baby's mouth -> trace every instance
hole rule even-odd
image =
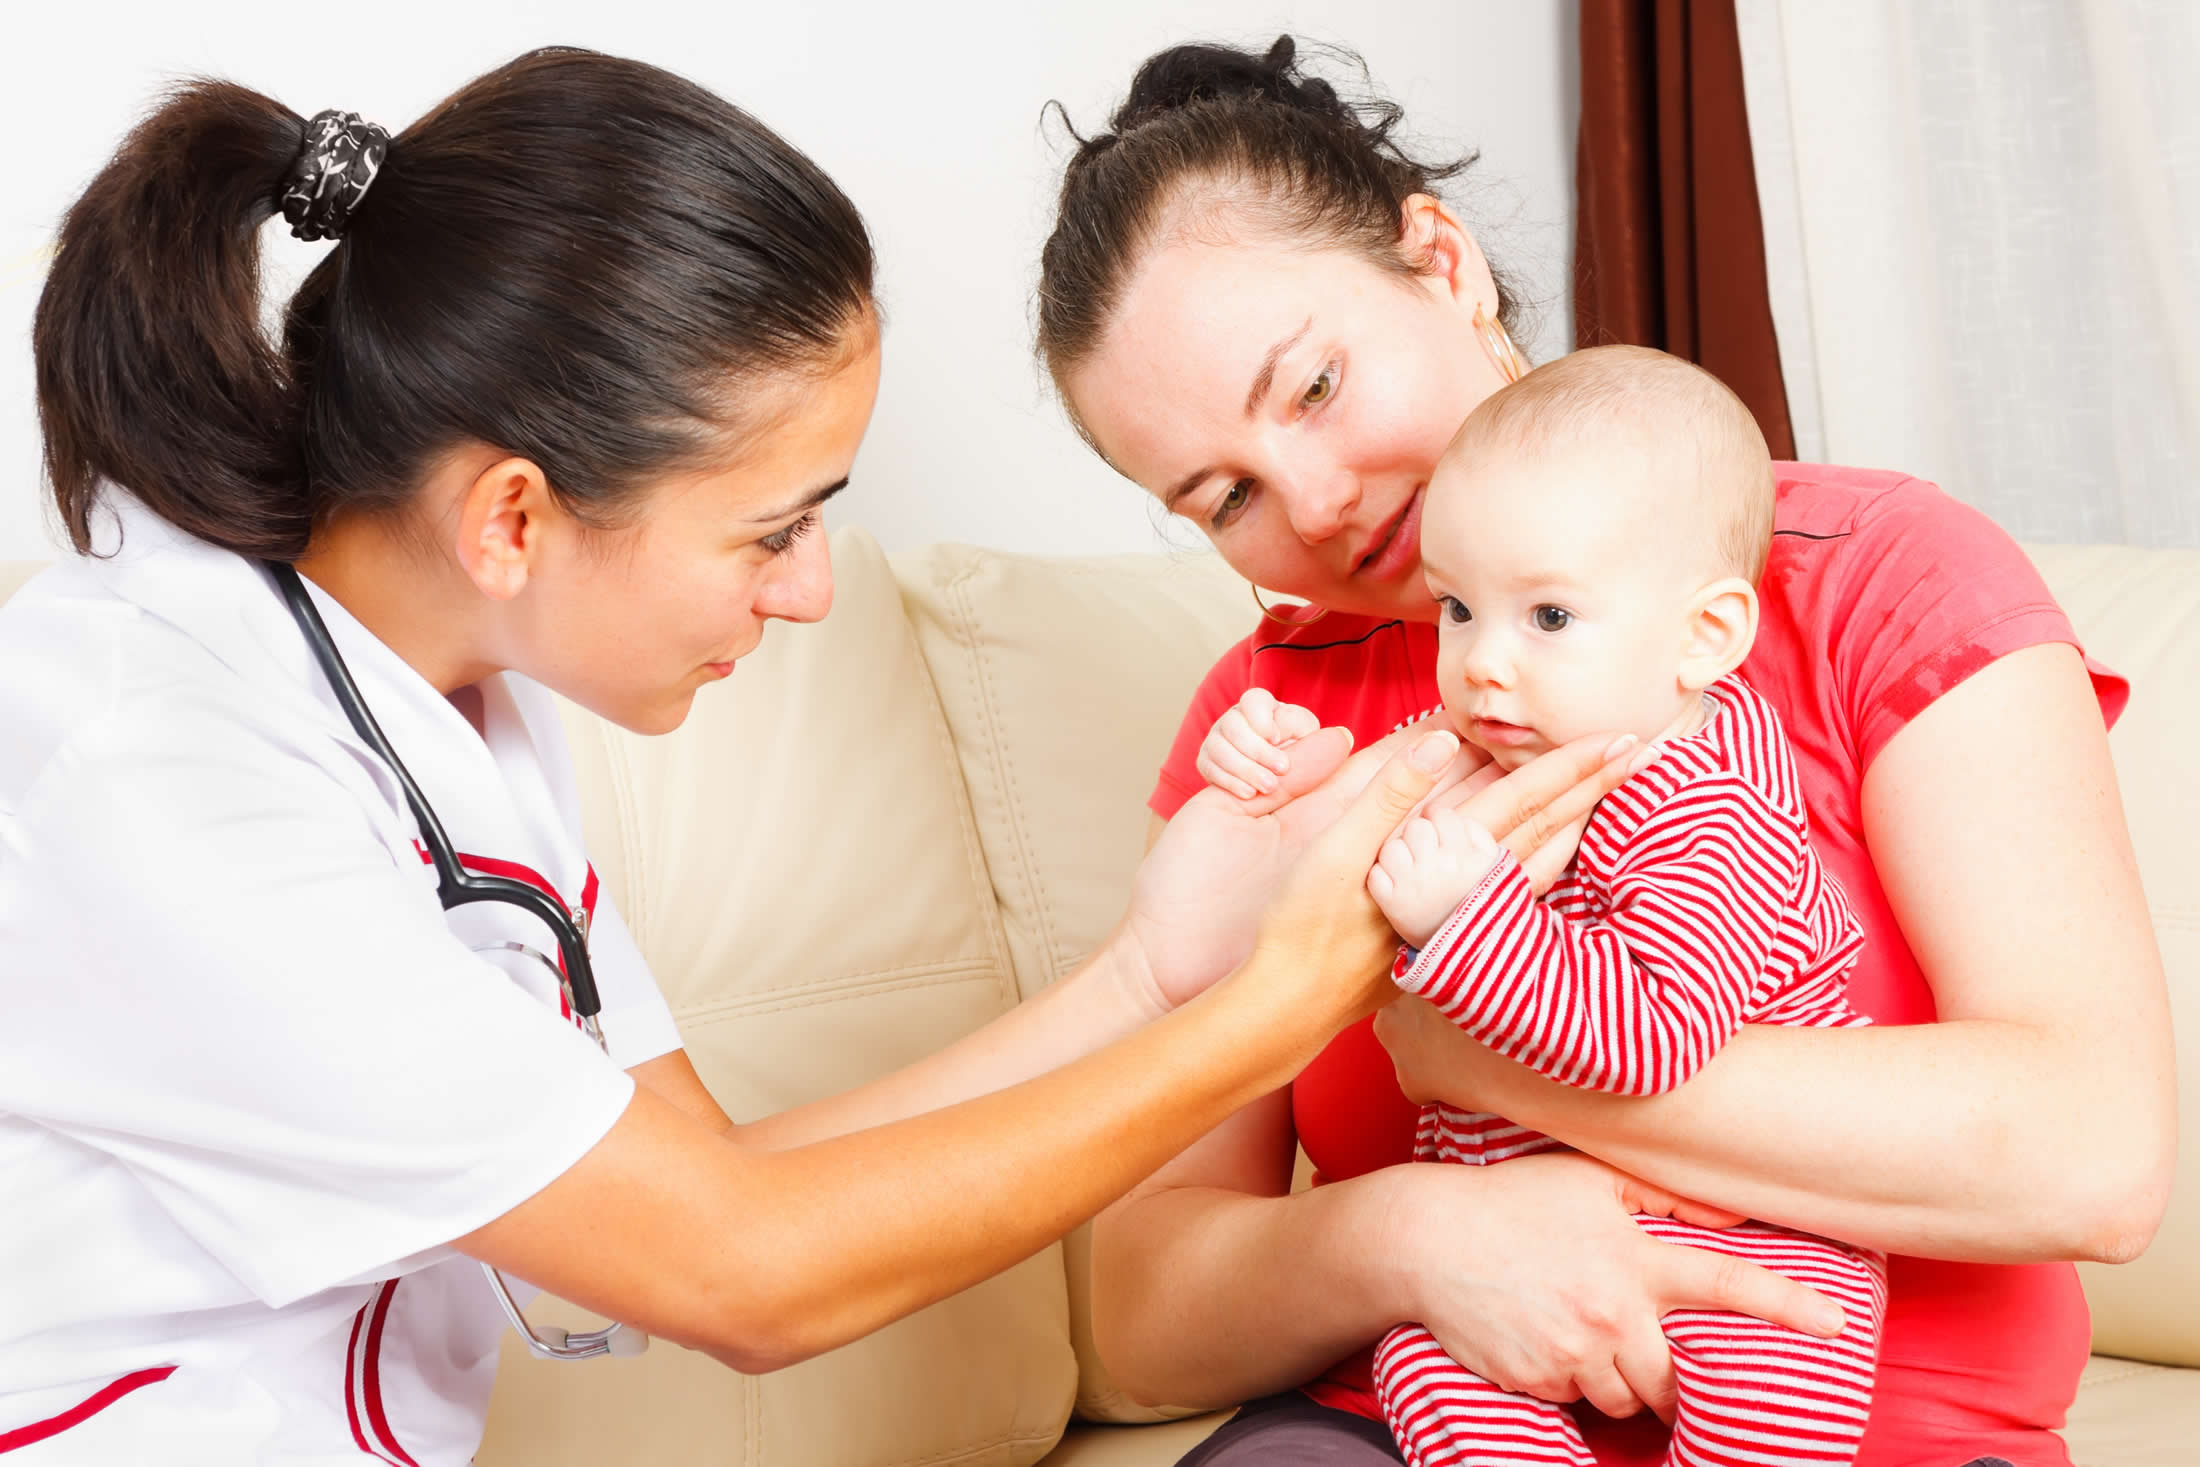
[[[1519,747],[1531,742],[1536,736],[1532,728],[1486,717],[1473,717],[1468,722],[1468,737],[1474,742],[1486,748],[1494,746]]]

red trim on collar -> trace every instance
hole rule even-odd
[[[454,852],[460,864],[481,874],[521,881],[536,888],[569,911],[571,906],[548,879],[532,869],[519,863],[461,852]],[[594,917],[600,888],[599,877],[590,862],[585,868],[585,880],[580,906],[592,922]],[[561,989],[559,997],[560,1017],[573,1018],[571,1007]],[[424,864],[432,864],[433,857],[416,837],[414,845]],[[558,957],[560,972],[565,968],[562,952]]]

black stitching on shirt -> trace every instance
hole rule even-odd
[[[1402,628],[1402,619],[1394,619],[1374,626],[1358,637],[1317,644],[1303,644],[1284,642],[1275,642],[1255,645],[1253,649],[1254,654],[1272,650],[1307,651],[1329,650],[1337,648],[1363,644],[1379,633],[1388,630]]]

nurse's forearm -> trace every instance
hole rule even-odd
[[[1036,996],[945,1047],[863,1086],[735,1128],[737,1137],[747,1145],[774,1150],[803,1145],[932,1111],[1015,1085],[1100,1049],[1161,1015],[1137,971],[1135,948],[1113,937],[1098,953]]]
[[[1283,1085],[1318,1052],[1332,1025],[1313,1013],[1279,1016],[1295,985],[1261,966],[1290,959],[1256,957],[1244,971],[1109,1048],[1015,1086],[899,1122],[787,1150],[763,1152],[713,1132],[645,1089],[602,1143],[537,1196],[458,1243],[460,1249],[603,1314],[705,1351],[744,1371],[772,1370],[851,1340],[1030,1257],[1249,1102]],[[1294,1002],[1312,1011],[1341,1006],[1304,993]],[[1073,1041],[1049,1034],[1064,1053]]]

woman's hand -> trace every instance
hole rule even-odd
[[[1148,1002],[1159,1012],[1184,1002],[1236,967],[1252,949],[1259,923],[1293,860],[1352,800],[1396,747],[1394,740],[1421,734],[1425,724],[1347,757],[1351,735],[1341,728],[1326,728],[1296,743],[1277,792],[1244,802],[1211,788],[1193,797],[1163,830],[1134,879],[1129,910],[1117,936],[1133,966],[1144,975]],[[1593,736],[1560,747],[1507,774],[1466,746],[1437,782],[1429,800],[1455,806],[1510,850],[1539,888],[1547,886],[1569,863],[1582,825],[1598,801],[1653,757],[1633,740]]]
[[[1685,1200],[1576,1154],[1527,1156],[1493,1169],[1424,1164],[1392,1170],[1401,1192],[1381,1244],[1393,1250],[1407,1280],[1406,1315],[1423,1323],[1458,1363],[1505,1388],[1561,1403],[1584,1399],[1609,1416],[1629,1416],[1645,1406],[1670,1423],[1676,1396],[1674,1368],[1660,1322],[1667,1312],[1688,1309],[1732,1310],[1827,1338],[1840,1333],[1839,1305],[1791,1279],[1722,1254],[1658,1242],[1630,1219],[1648,1212],[1718,1228],[1741,1219]]]
[[[1415,1104],[1443,1103],[1459,1109],[1510,1115],[1501,1096],[1508,1071],[1531,1077],[1535,1073],[1483,1045],[1446,1018],[1435,1006],[1417,996],[1405,995],[1376,1015],[1375,1034],[1391,1057],[1400,1091]]]

